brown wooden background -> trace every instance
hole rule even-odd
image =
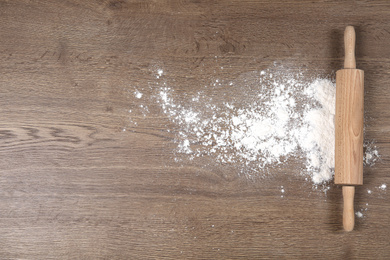
[[[266,258],[289,259],[352,259],[359,258],[390,259],[389,191],[381,191],[377,187],[383,183],[389,184],[390,124],[390,3],[386,1],[204,1],[129,0],[61,1],[0,0],[0,259],[249,259]],[[343,29],[349,24],[355,26],[357,34],[357,64],[365,73],[366,140],[375,140],[382,160],[372,167],[365,167],[364,186],[356,190],[356,209],[367,208],[362,219],[357,217],[355,231],[344,233],[341,226],[341,188],[333,185],[327,194],[314,190],[292,165],[276,168],[269,178],[249,180],[238,176],[234,167],[214,164],[206,167],[200,163],[177,164],[172,161],[174,132],[166,132],[166,119],[163,115],[134,118],[140,122],[135,129],[129,122],[129,110],[136,101],[126,93],[134,88],[154,84],[156,68],[164,68],[164,78],[177,93],[194,93],[212,79],[234,80],[254,71],[259,71],[280,63],[291,71],[305,70],[314,77],[331,75],[343,65]],[[224,88],[208,93],[221,100]],[[280,197],[280,185],[284,185],[286,192],[284,199]],[[150,109],[159,109],[155,104],[149,103]]]

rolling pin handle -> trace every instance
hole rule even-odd
[[[343,209],[343,226],[345,231],[352,231],[354,228],[355,219],[354,212],[354,201],[355,187],[353,186],[343,186],[342,188],[344,204]]]
[[[356,69],[355,49],[355,44],[356,38],[355,31],[353,26],[347,26],[344,33],[345,56],[344,64],[344,68],[347,69]]]

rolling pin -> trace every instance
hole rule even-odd
[[[335,124],[335,184],[343,185],[342,189],[343,197],[343,226],[345,231],[352,231],[354,227],[354,203],[355,185],[363,185],[363,128],[364,106],[364,71],[356,69],[355,50],[355,43],[356,39],[354,27],[347,26],[344,33],[345,56],[344,65],[344,69],[336,71],[336,101]]]

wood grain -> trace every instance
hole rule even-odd
[[[0,0],[0,259],[306,259],[387,259],[390,251],[388,217],[390,213],[389,192],[378,188],[383,183],[389,184],[390,112],[388,108],[390,72],[390,25],[390,4],[386,1],[197,1],[76,0],[56,1]],[[312,188],[312,184],[300,174],[301,161],[295,160],[271,169],[268,175],[247,179],[238,174],[239,165],[221,165],[206,157],[194,162],[174,162],[175,135],[179,130],[167,119],[153,100],[146,100],[150,114],[135,113],[130,119],[129,110],[137,110],[142,103],[131,94],[135,88],[144,89],[145,97],[156,88],[156,70],[164,67],[164,77],[160,80],[174,90],[175,99],[185,102],[185,96],[200,92],[215,79],[240,83],[232,93],[225,87],[209,87],[205,94],[219,102],[232,97],[238,102],[247,100],[245,79],[255,80],[254,75],[262,70],[282,67],[292,73],[305,72],[308,78],[327,77],[343,66],[343,32],[346,25],[354,25],[357,33],[356,61],[365,73],[365,141],[374,140],[382,159],[373,166],[364,168],[364,185],[356,188],[355,209],[363,211],[364,218],[356,218],[355,231],[348,233],[342,231],[342,188],[332,184],[326,193]],[[286,190],[281,198],[280,186]]]
[[[356,69],[343,69],[336,72],[336,103],[335,126],[335,183],[347,185],[363,185],[363,135],[364,107],[364,71]]]

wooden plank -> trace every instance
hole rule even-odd
[[[0,1],[0,259],[152,259],[317,258],[337,259],[346,258],[387,258],[390,251],[388,216],[390,212],[389,193],[378,188],[383,183],[389,183],[388,168],[390,149],[390,112],[388,108],[390,71],[389,26],[390,5],[387,1],[351,2],[327,1],[111,1],[18,1]],[[168,84],[177,100],[185,102],[185,94],[199,93],[213,80],[242,82],[234,94],[221,87],[210,87],[206,93],[219,103],[232,95],[246,101],[244,79],[254,79],[253,74],[262,70],[282,66],[293,73],[305,70],[307,77],[330,76],[343,65],[343,30],[348,23],[355,26],[357,37],[357,64],[365,73],[365,140],[374,140],[382,157],[376,165],[364,168],[364,185],[356,189],[355,208],[366,209],[363,218],[357,218],[354,232],[346,234],[342,230],[342,188],[331,184],[328,193],[312,189],[312,184],[300,176],[299,159],[275,168],[264,178],[247,179],[237,173],[237,165],[218,165],[211,157],[192,162],[175,163],[173,151],[177,145],[173,141],[178,130],[167,118],[153,98],[146,101],[150,114],[129,114],[129,110],[137,110],[140,104],[133,94],[135,88],[144,89],[144,96],[151,96],[158,87],[156,73],[159,68],[164,68],[164,76],[158,84]],[[282,199],[280,191],[282,184],[286,191]]]

